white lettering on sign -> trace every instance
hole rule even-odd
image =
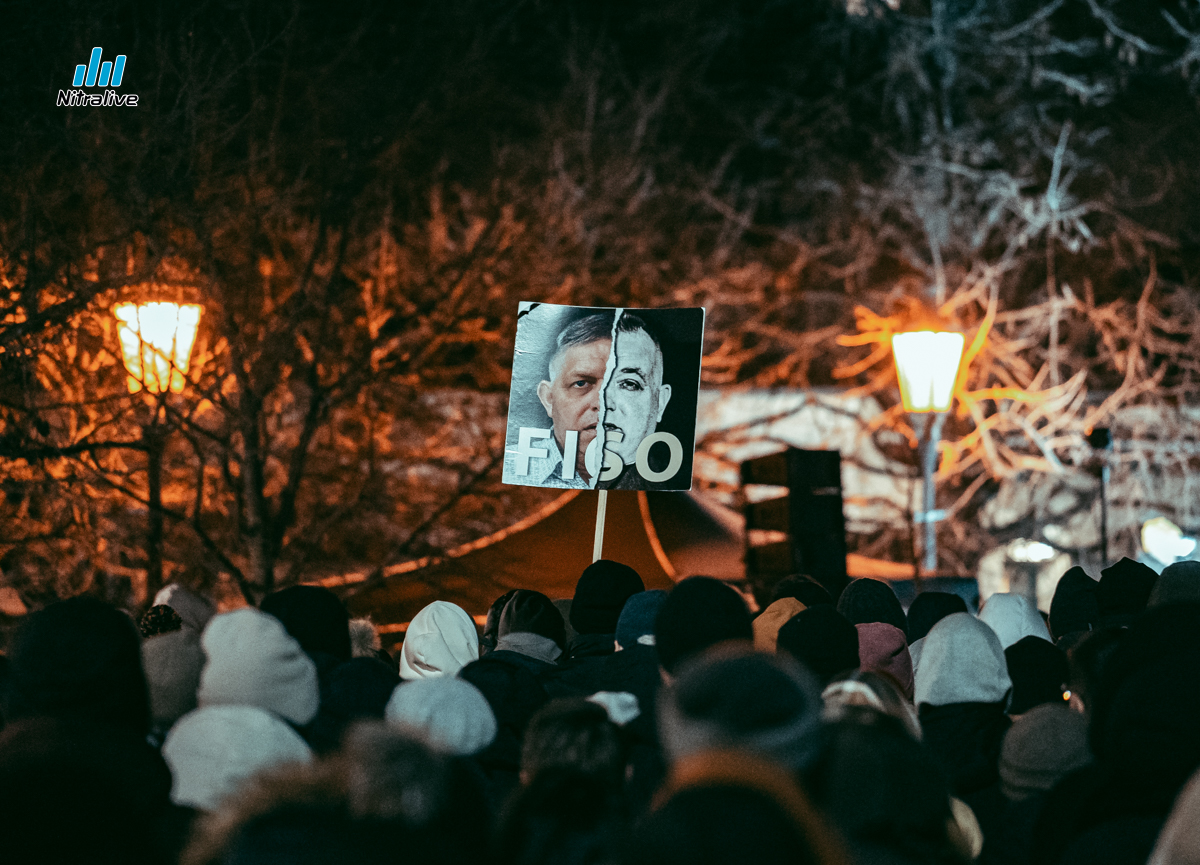
[[[514,469],[515,473],[523,476],[529,474],[529,458],[547,458],[549,451],[545,448],[534,448],[531,443],[535,439],[539,440],[551,438],[552,430],[539,428],[521,427],[519,431],[519,438],[516,453]]]
[[[676,436],[668,432],[656,432],[645,437],[640,444],[636,453],[636,468],[641,477],[650,482],[660,482],[672,478],[681,468],[683,460],[683,446]],[[660,472],[654,472],[649,465],[648,458],[650,450],[654,444],[662,441],[669,447],[670,457],[667,468]]]

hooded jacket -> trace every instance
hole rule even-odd
[[[1044,621],[1032,602],[1024,596],[1007,593],[997,593],[989,597],[980,612],[979,619],[991,627],[999,637],[1002,648],[1006,649],[1025,637],[1032,636],[1051,642],[1052,638]]]
[[[473,620],[461,607],[447,601],[434,601],[419,612],[412,620],[405,634],[399,666],[400,678],[407,681],[443,677],[453,677],[467,664],[479,658],[479,639]]]

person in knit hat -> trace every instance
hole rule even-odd
[[[1124,557],[1120,561],[1102,571],[1096,593],[1100,616],[1099,625],[1128,625],[1145,609],[1159,575],[1146,565]]]
[[[287,631],[315,661],[319,668],[348,661],[352,656],[348,614],[341,600],[330,590],[319,586],[297,585],[268,594],[259,605],[261,610],[274,616],[281,621]]]
[[[540,592],[528,590],[516,590],[500,614],[495,651],[510,653],[520,656],[513,661],[527,661],[526,665],[533,674],[540,674],[560,658],[566,645],[566,635],[563,619],[549,598]]]
[[[1065,653],[1052,643],[1035,636],[1028,636],[1005,649],[1006,662],[1013,688],[1008,709],[1009,716],[1017,717],[1042,704],[1064,705],[1064,694],[1069,678],[1068,662]]]
[[[350,618],[349,625],[349,632],[352,658],[362,658],[366,657],[379,659],[379,653],[382,649],[381,639],[373,621],[369,616]]]
[[[1034,860],[1034,831],[1049,793],[1060,780],[1090,764],[1092,759],[1087,743],[1087,721],[1083,716],[1066,708],[1061,702],[1057,705],[1043,704],[1031,710],[1015,721],[1004,738],[999,766],[1001,789],[1006,801],[999,829],[986,839],[985,860],[990,863],[1026,863]]]
[[[419,612],[410,623],[401,648],[400,676],[404,681],[454,676],[467,664],[479,658],[479,639],[473,620],[461,607],[447,601],[434,601]]]
[[[1012,684],[999,638],[991,627],[967,613],[955,613],[939,621],[927,635],[920,666],[915,677],[914,693],[926,745],[950,778],[952,793],[973,808],[986,838],[1002,819],[1004,801],[999,789],[998,763],[1001,744],[1010,722],[1005,710]]]
[[[914,679],[911,660],[905,635],[898,628],[884,623],[867,623],[855,625],[858,635],[858,651],[861,668],[887,674],[894,679],[906,698],[911,701],[913,697]]]
[[[481,645],[481,656],[493,651],[499,638],[499,628],[500,616],[508,602],[519,590],[512,589],[497,598],[489,608],[480,641]]]
[[[997,634],[1004,650],[1025,637],[1033,636],[1049,642],[1051,638],[1048,628],[1034,604],[1025,596],[1008,593],[996,593],[989,597],[980,612],[979,619],[990,626]]]
[[[819,688],[812,676],[787,655],[755,652],[749,644],[718,646],[691,661],[680,670],[678,678],[660,692],[658,712],[660,737],[669,764],[704,750],[733,748],[756,754],[790,770],[802,770],[819,751],[822,703]]]
[[[153,606],[166,605],[175,610],[181,617],[184,627],[189,628],[197,633],[202,633],[208,623],[217,613],[216,605],[209,599],[177,583],[171,583],[160,590],[153,599]]]
[[[644,583],[635,570],[626,565],[613,561],[602,559],[587,566],[577,583],[570,609],[570,623],[577,635],[568,649],[568,655],[573,658],[611,654],[614,650],[616,626],[625,603],[632,596],[645,590]]]
[[[697,753],[675,763],[651,813],[636,828],[622,862],[626,865],[720,865],[743,861],[760,865],[846,865],[850,861],[837,836],[786,769],[769,760],[739,752],[716,750]]]
[[[177,720],[197,707],[197,693],[205,660],[199,634],[189,628],[152,637],[142,642],[141,653],[148,686],[152,718],[152,731],[159,741]]]
[[[966,601],[957,594],[931,591],[919,593],[912,603],[907,613],[909,649],[914,675],[918,669],[925,638],[932,627],[943,618],[957,612],[968,613]]]
[[[1061,577],[1056,587],[1049,614],[1049,625],[1055,640],[1060,642],[1070,635],[1095,629],[1099,621],[1099,606],[1096,596],[1098,585],[1080,566],[1073,566]]]
[[[1151,592],[1147,607],[1155,607],[1171,603],[1194,602],[1200,601],[1200,561],[1183,561],[1168,565],[1158,577]]]
[[[196,710],[183,717],[171,730],[163,746],[163,756],[171,770],[173,778],[171,798],[175,804],[207,812],[216,811],[223,800],[236,793],[250,777],[261,771],[292,763],[308,763],[313,759],[312,752],[298,733],[282,720],[268,712],[251,706],[211,706]]]
[[[307,725],[316,716],[319,705],[319,687],[315,664],[275,617],[252,608],[244,608],[216,616],[206,628],[200,640],[207,659],[202,672],[197,697],[199,707],[227,705],[253,706],[275,714],[299,726]]]
[[[656,646],[655,627],[658,614],[666,601],[668,593],[662,590],[647,590],[631,596],[626,603],[618,620],[615,639],[618,650],[628,650],[636,646]]]
[[[806,608],[823,604],[834,604],[833,599],[827,590],[822,585],[806,575],[791,575],[780,580],[776,585],[772,593],[771,602],[773,603],[784,598],[793,598],[798,601]]]
[[[858,668],[860,664],[858,630],[832,606],[822,605],[800,612],[780,628],[777,639],[779,651],[788,653],[814,675],[823,688],[837,674]]]
[[[139,633],[131,617],[94,597],[78,596],[48,606],[27,616],[17,630],[8,657],[8,682],[5,706],[6,723],[29,717],[51,717],[91,725],[119,727],[144,738],[149,732],[151,722],[148,690],[142,666]]]
[[[826,686],[822,694],[824,705],[823,717],[829,722],[837,722],[858,709],[865,708],[897,719],[914,741],[920,742],[923,736],[916,708],[909,697],[903,692],[893,676],[872,670],[861,669],[842,674]]]
[[[779,630],[786,622],[806,609],[805,605],[793,597],[788,596],[776,600],[758,615],[753,621],[754,641],[757,650],[769,652],[776,651]]]
[[[487,700],[477,687],[461,679],[446,676],[403,683],[396,688],[385,709],[385,718],[389,723],[416,732],[435,750],[450,755],[469,756],[481,753],[495,740],[498,730],[497,720]]]
[[[903,608],[890,585],[878,580],[865,578],[854,580],[844,589],[837,603],[837,609],[852,625],[874,622],[881,622],[895,626],[907,636],[907,621]]]
[[[656,645],[661,668],[672,676],[686,660],[712,646],[728,640],[753,641],[753,626],[745,603],[736,591],[718,580],[707,577],[691,577],[680,582],[672,589],[659,611],[655,626]]]

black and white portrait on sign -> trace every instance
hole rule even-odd
[[[503,478],[505,483],[558,488],[656,490],[688,490],[691,482],[704,318],[703,308],[671,309],[591,308],[529,303],[520,304],[514,357]]]

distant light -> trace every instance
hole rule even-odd
[[[950,408],[964,345],[964,336],[958,332],[922,330],[895,334],[891,340],[904,408],[910,412],[944,412]]]
[[[1187,557],[1196,549],[1197,539],[1184,536],[1182,530],[1167,518],[1159,516],[1149,520],[1143,524],[1141,532],[1141,543],[1144,551],[1159,561],[1169,565],[1178,559]]]
[[[1069,689],[1063,690],[1063,700],[1069,702],[1070,698],[1071,700],[1072,693]]]
[[[180,304],[168,302],[152,302],[143,304],[123,303],[113,306],[113,312],[119,322],[118,329],[129,390],[132,394],[144,388],[151,393],[182,392],[203,307],[197,304]]]
[[[1045,543],[1021,538],[1010,542],[1007,546],[1007,554],[1009,559],[1015,562],[1032,563],[1039,563],[1048,561],[1055,557],[1056,552],[1053,547]]]

